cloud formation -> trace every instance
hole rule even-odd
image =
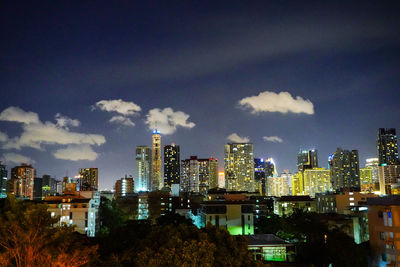
[[[249,137],[242,137],[235,133],[233,133],[227,137],[228,140],[235,143],[248,143],[250,141]]]
[[[13,121],[21,123],[21,126],[23,131],[21,135],[16,137],[6,139],[2,147],[4,149],[15,149],[19,150],[25,147],[28,147],[41,150],[45,150],[45,145],[82,145],[86,147],[95,145],[99,146],[105,143],[106,139],[103,135],[95,134],[89,134],[69,131],[68,126],[76,126],[80,125],[80,121],[71,119],[58,113],[55,116],[57,123],[48,122],[41,122],[37,113],[31,112],[27,112],[17,107],[9,107],[1,113],[0,120],[7,121]],[[90,155],[90,159],[95,157]]]
[[[121,99],[117,99],[115,100],[104,100],[98,101],[95,105],[95,109],[97,108],[103,111],[110,112],[115,112],[125,116],[131,115],[135,115],[141,111],[141,107],[136,104],[132,102],[128,102],[124,101]]]
[[[34,160],[26,156],[20,154],[14,153],[6,153],[2,156],[1,160],[7,163],[13,163],[18,164],[25,163],[30,164],[34,164],[35,162]]]
[[[62,114],[58,113],[55,116],[56,124],[58,127],[67,128],[67,130],[69,126],[73,127],[77,127],[80,126],[80,121],[76,119],[72,119],[66,116],[60,115]]]
[[[37,113],[31,112],[27,112],[23,110],[18,107],[11,106],[0,113],[0,120],[4,121],[17,122],[23,123],[26,124],[35,123],[39,123],[39,118]]]
[[[279,112],[284,114],[289,113],[303,113],[311,115],[314,114],[314,107],[312,102],[299,96],[293,98],[289,92],[283,92],[277,93],[269,91],[265,91],[256,96],[252,96],[244,98],[239,101],[239,105],[244,108],[247,108],[251,110],[251,113],[255,114],[263,112]]]
[[[6,142],[8,139],[8,135],[0,131],[0,142]]]
[[[263,140],[267,142],[282,143],[283,141],[283,139],[277,136],[265,136],[264,135]]]
[[[146,116],[145,122],[148,126],[150,130],[157,129],[163,134],[167,135],[172,134],[177,130],[177,127],[189,128],[189,129],[194,127],[195,123],[188,121],[190,115],[187,114],[181,111],[175,111],[169,107],[161,110],[160,108],[151,109]]]
[[[141,110],[140,106],[132,102],[123,101],[122,99],[117,99],[115,100],[102,100],[97,102],[92,108],[95,109],[99,109],[103,111],[116,113],[120,114],[112,117],[109,122],[113,123],[117,123],[126,126],[135,126],[135,125],[129,116],[134,116],[138,115]]]
[[[53,154],[54,157],[58,159],[75,161],[84,160],[88,160],[92,161],[96,159],[97,159],[98,155],[92,148],[91,146],[87,144],[82,144],[84,145],[69,145],[65,148],[60,149],[56,150]]]
[[[109,122],[114,123],[121,124],[125,126],[135,126],[135,124],[130,118],[122,116],[113,116],[109,121]]]

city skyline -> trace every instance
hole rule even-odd
[[[172,6],[165,3],[159,5],[130,3],[119,6],[101,1],[90,7],[82,3],[39,6],[27,2],[24,6],[9,2],[2,8],[3,34],[8,40],[0,44],[4,55],[0,57],[0,158],[7,166],[8,171],[23,162],[32,163],[39,175],[48,174],[59,179],[67,175],[73,177],[83,168],[97,167],[99,171],[99,189],[112,188],[115,182],[126,174],[136,176],[135,150],[138,145],[152,146],[151,133],[156,128],[162,132],[162,146],[174,143],[180,146],[181,159],[197,156],[201,158],[213,157],[219,159],[219,171],[223,171],[224,145],[230,142],[245,141],[254,143],[254,158],[274,158],[279,173],[286,169],[296,173],[298,150],[318,149],[318,166],[328,168],[328,157],[339,147],[358,150],[360,167],[364,166],[366,158],[377,158],[377,128],[399,128],[400,102],[398,69],[400,60],[399,19],[393,7],[380,3],[361,5],[357,3],[292,3],[285,8],[275,3],[246,4],[237,2]]]

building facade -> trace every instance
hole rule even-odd
[[[379,166],[378,167],[378,174],[379,180],[380,194],[383,195],[396,195],[400,194],[400,165],[383,165]]]
[[[151,178],[151,186],[150,190],[153,191],[160,190],[163,186],[162,171],[161,150],[161,138],[160,131],[158,130],[153,130],[152,141],[152,163]]]
[[[0,198],[6,198],[7,196],[7,186],[8,176],[8,172],[5,165],[4,166],[0,160]]]
[[[330,171],[324,168],[314,168],[310,169],[305,169],[303,172],[304,194],[304,195],[308,195],[314,198],[316,193],[321,193],[325,192],[332,191],[332,185],[330,177]]]
[[[306,169],[317,168],[318,166],[318,154],[317,150],[313,150],[315,149],[311,150],[300,150],[297,157],[297,163],[298,169],[300,172],[305,170]]]
[[[225,169],[225,188],[229,191],[242,191],[255,192],[254,166],[254,149],[252,143],[228,143],[225,147],[224,167]]]
[[[115,186],[115,198],[121,197],[125,197],[130,196],[134,193],[134,179],[131,177],[127,177],[127,174],[126,176],[116,181]]]
[[[58,225],[64,225],[75,226],[75,231],[91,237],[95,236],[99,226],[98,221],[98,215],[100,203],[100,193],[95,191],[78,191],[71,190],[59,196],[49,196],[44,199],[44,203],[48,204],[48,210],[52,217],[59,217]]]
[[[97,191],[98,189],[98,168],[84,168],[86,169],[81,169],[79,170],[80,182],[80,191]]]
[[[211,181],[215,187],[215,185],[218,180],[218,161],[214,158],[198,159],[197,156],[192,156],[188,159],[181,161],[181,192],[190,192],[201,193],[202,195],[206,195],[209,189],[214,187],[210,187]]]
[[[203,227],[209,224],[228,230],[231,235],[254,235],[254,217],[253,213],[254,205],[251,201],[230,201],[224,200],[226,201],[211,201],[203,202],[200,209],[199,213],[200,219],[200,225],[197,227]]]
[[[179,184],[180,182],[180,147],[176,145],[173,143],[174,144],[164,146],[164,186],[170,188],[171,188],[172,184]]]
[[[348,213],[349,210],[357,206],[360,206],[365,204],[368,198],[378,197],[372,193],[348,192],[348,191],[341,194],[316,194],[317,208],[317,212],[322,213],[334,213],[343,214]]]
[[[370,238],[369,243],[372,251],[373,259],[373,266],[400,266],[400,196],[387,196],[385,197],[367,199],[368,209],[369,235]]]
[[[329,164],[332,184],[333,190],[338,192],[349,191],[360,191],[360,178],[359,163],[358,150],[345,150],[339,147],[334,154],[329,157]]]
[[[379,162],[379,166],[386,165],[395,165],[399,164],[398,149],[398,142],[396,133],[396,129],[392,128],[387,129],[383,128],[378,129],[377,147]]]
[[[268,196],[275,196],[277,197],[291,195],[291,186],[290,186],[292,174],[288,173],[290,172],[285,172],[280,175],[281,176],[267,178],[267,188]]]
[[[136,177],[137,179],[135,185],[135,190],[136,192],[145,191],[150,191],[151,180],[152,156],[152,150],[150,147],[146,146],[137,146],[136,149]]]
[[[22,164],[19,166],[17,166],[11,169],[11,178],[8,182],[8,187],[9,193],[13,194],[17,197],[33,200],[34,196],[34,179],[36,175],[36,170],[30,165],[26,164]]]

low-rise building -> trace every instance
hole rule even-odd
[[[371,198],[367,199],[369,228],[370,245],[373,255],[373,262],[374,266],[400,266],[400,196],[396,195],[389,196],[376,198]]]
[[[274,205],[274,213],[278,215],[283,216],[292,214],[295,210],[300,210],[308,212],[315,212],[316,210],[316,204],[315,199],[310,198],[310,196],[283,196],[279,198],[275,198]]]
[[[226,229],[233,235],[250,235],[254,234],[254,218],[253,214],[254,206],[251,201],[243,200],[218,200],[214,201],[207,201],[202,203],[199,213],[200,218],[198,227],[204,227],[209,223],[218,227]]]
[[[344,214],[348,210],[353,207],[361,205],[366,202],[367,198],[377,197],[378,196],[372,193],[350,192],[346,191],[346,192],[338,194],[316,194],[317,212],[322,213],[335,213]]]
[[[57,196],[49,196],[44,199],[44,203],[48,204],[48,210],[51,214],[52,217],[59,217],[59,225],[74,225],[77,232],[84,234],[86,234],[91,237],[95,236],[98,226],[98,214],[100,202],[100,195],[98,192],[90,191],[76,191],[72,188],[69,188],[63,195]]]
[[[274,261],[284,261],[282,262],[288,261],[290,262],[294,260],[295,248],[293,244],[289,243],[282,239],[272,234],[259,234],[255,235],[247,235],[246,237],[248,241],[248,248],[253,254],[257,260]]]

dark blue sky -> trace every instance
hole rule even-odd
[[[177,117],[169,118],[169,125],[182,118],[175,112],[180,111],[188,115],[172,134],[162,136],[163,145],[172,142],[181,145],[182,159],[193,155],[218,157],[222,170],[223,148],[228,136],[234,133],[250,139],[254,144],[256,157],[274,157],[279,171],[296,169],[296,154],[300,148],[315,148],[319,150],[320,166],[327,166],[327,157],[339,146],[349,149],[359,149],[361,167],[367,157],[376,157],[376,134],[379,127],[400,127],[400,27],[399,6],[388,2],[345,1],[328,4],[322,1],[304,3],[279,1],[275,3],[238,1],[158,1],[57,1],[23,2],[9,1],[0,5],[1,40],[0,45],[0,127],[1,156],[10,168],[25,156],[32,160],[40,175],[48,173],[59,178],[67,174],[75,176],[80,167],[99,167],[101,188],[111,188],[115,180],[126,174],[134,174],[134,150],[136,145],[151,144],[151,133],[145,121],[150,110],[170,108]],[[293,99],[298,96],[312,103],[313,114],[293,111],[291,104],[287,113],[266,111],[254,113],[251,108],[240,106],[238,101],[267,91],[275,93],[288,92]],[[108,112],[95,105],[98,101],[119,99],[140,106],[140,111],[120,112]],[[65,118],[57,126],[55,117],[57,113],[79,121],[76,125]],[[130,120],[135,126],[108,121],[114,116]],[[278,136],[283,142],[267,142],[262,138]],[[85,152],[90,160],[68,161],[76,155],[85,158]],[[54,140],[49,141],[41,135],[43,127]],[[26,118],[35,115],[20,111],[38,113],[39,118],[26,122]],[[286,103],[274,103],[282,108]]]

